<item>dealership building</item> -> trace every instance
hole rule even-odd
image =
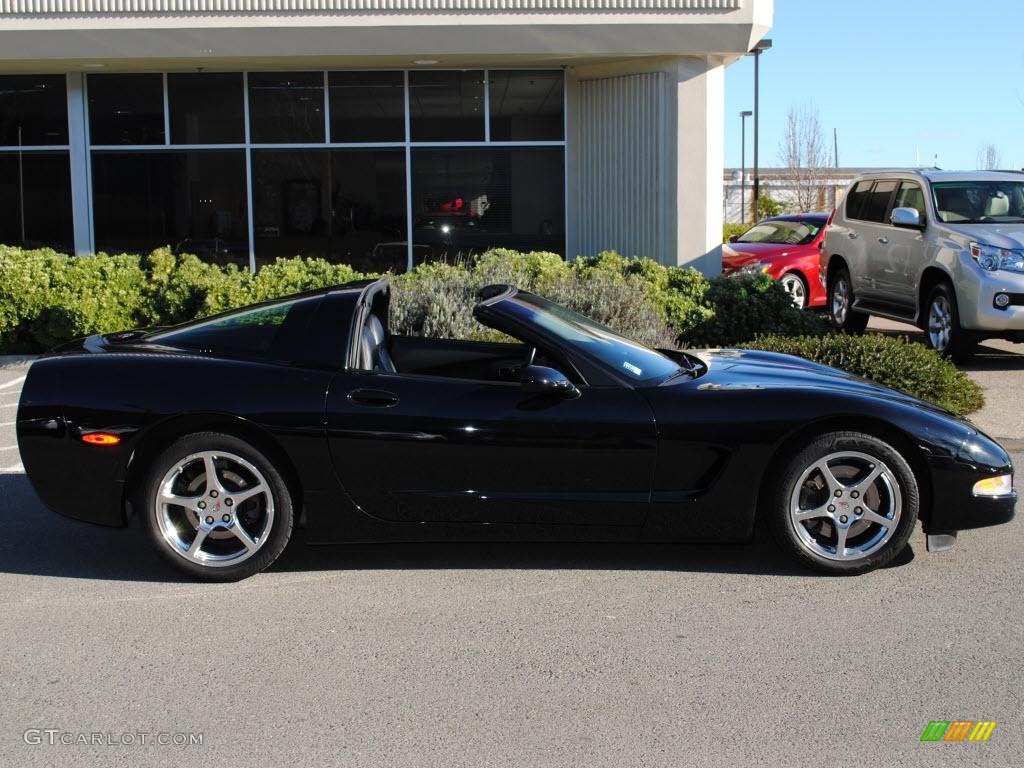
[[[324,258],[368,270],[403,270],[423,260],[464,258],[489,247],[555,251],[569,257],[610,249],[718,272],[722,223],[724,68],[752,49],[771,26],[773,0],[0,0],[0,242],[76,253],[142,251],[165,245],[212,260],[253,266],[294,254]]]

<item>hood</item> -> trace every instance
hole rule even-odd
[[[992,223],[974,224],[943,224],[944,227],[970,241],[976,241],[999,248],[1019,250],[1024,248],[1024,223],[1019,222],[996,224]]]
[[[710,389],[806,389],[818,391],[825,390],[884,399],[931,412],[966,424],[966,420],[936,405],[837,369],[790,355],[753,350],[728,349],[721,350],[692,351],[708,365],[709,369],[698,381],[698,387]]]

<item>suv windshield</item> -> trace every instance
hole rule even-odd
[[[736,241],[740,243],[754,243],[804,245],[811,243],[825,222],[812,219],[802,219],[800,220],[770,220],[761,222],[742,234]]]
[[[940,221],[947,223],[995,223],[1024,221],[1024,181],[982,180],[932,183],[932,190],[937,216]]]

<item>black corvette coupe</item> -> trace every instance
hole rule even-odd
[[[287,545],[294,523],[304,521],[310,542],[462,539],[620,540],[738,542],[751,539],[756,517],[764,517],[784,550],[808,566],[833,574],[858,574],[885,564],[905,546],[920,518],[931,549],[951,547],[959,530],[1008,522],[1014,515],[1012,468],[1007,452],[964,420],[914,398],[797,358],[748,350],[696,353],[648,349],[543,298],[504,285],[485,288],[473,313],[479,322],[510,337],[509,343],[415,338],[388,334],[389,283],[382,278],[296,295],[164,330],[92,336],[35,362],[27,374],[17,418],[19,446],[28,476],[41,499],[54,510],[80,520],[120,527],[136,514],[161,555],[186,573],[211,580],[238,580],[268,567]]]

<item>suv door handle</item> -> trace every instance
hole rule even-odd
[[[890,242],[889,238],[885,237],[879,237],[878,240],[879,243],[885,245],[889,243]]]
[[[356,404],[374,407],[391,407],[398,404],[400,398],[396,393],[384,390],[364,389],[356,389],[347,394],[347,400]]]
[[[859,235],[857,232],[848,232],[848,237],[853,240],[858,239]]]

